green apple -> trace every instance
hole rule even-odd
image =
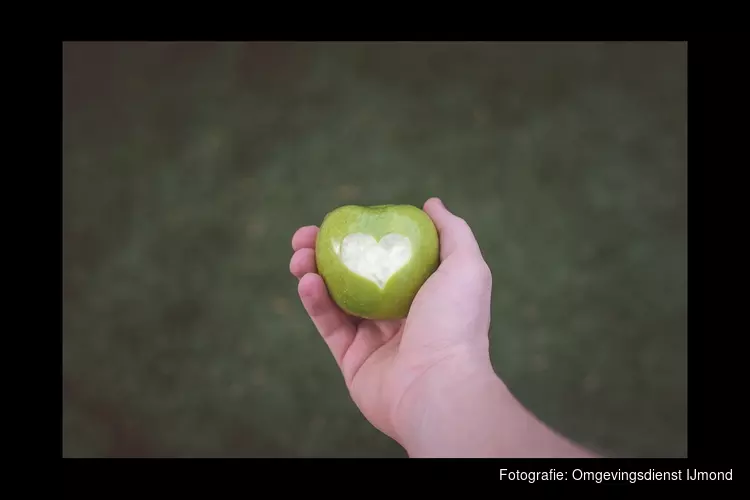
[[[414,297],[439,264],[439,240],[437,231],[430,217],[423,210],[411,205],[392,205],[362,206],[348,205],[337,208],[325,216],[317,236],[315,253],[318,272],[323,279],[334,302],[348,314],[367,319],[399,319],[407,315]]]

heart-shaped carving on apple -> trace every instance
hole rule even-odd
[[[363,206],[347,205],[336,209],[325,216],[317,236],[315,253],[318,272],[323,279],[334,302],[348,314],[366,319],[399,319],[406,316],[415,296],[423,284],[436,269],[439,263],[439,237],[433,222],[425,212],[413,205],[389,205]]]

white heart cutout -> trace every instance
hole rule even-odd
[[[370,234],[353,233],[346,236],[341,242],[334,245],[334,249],[344,265],[353,272],[371,281],[382,289],[393,275],[410,261],[412,254],[411,241],[403,235],[392,233],[385,236],[378,242]]]

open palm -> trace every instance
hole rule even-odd
[[[306,226],[297,230],[292,239],[293,255],[290,262],[290,272],[299,279],[298,290],[302,302],[313,323],[331,351],[341,371],[352,398],[363,414],[376,428],[398,441],[402,422],[407,419],[402,413],[404,397],[418,393],[425,377],[438,364],[449,364],[455,359],[467,356],[487,357],[491,280],[491,275],[470,229],[464,221],[448,212],[438,199],[429,199],[423,209],[434,221],[440,237],[441,265],[418,292],[406,319],[389,321],[362,320],[345,314],[331,299],[321,277],[317,274],[314,249],[318,230],[317,226]]]

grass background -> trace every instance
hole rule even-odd
[[[296,296],[296,280],[288,273],[291,234],[301,225],[314,224],[339,204],[421,203],[435,194],[472,225],[494,275],[492,357],[497,370],[523,403],[554,428],[583,443],[617,456],[684,456],[687,452],[687,56],[685,44],[565,43],[404,43],[86,44],[64,44],[63,93],[64,233],[63,454],[76,456],[405,456],[401,449],[366,423],[349,399],[329,352],[314,330]]]

